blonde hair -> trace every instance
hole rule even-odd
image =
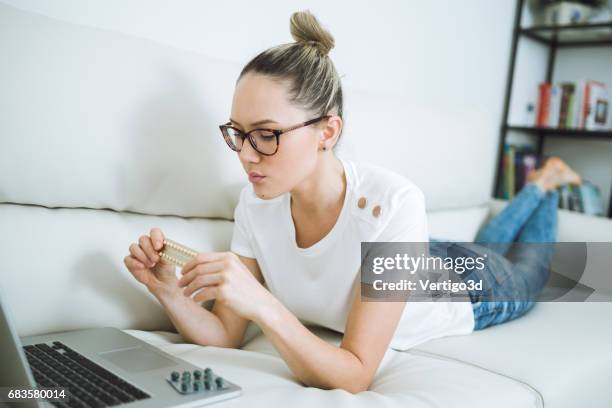
[[[295,42],[279,45],[263,51],[246,64],[239,76],[238,80],[250,72],[264,74],[289,85],[289,95],[290,101],[308,111],[315,116],[322,116],[329,113],[333,113],[341,117],[343,113],[343,98],[340,78],[331,59],[328,54],[335,44],[333,36],[326,30],[322,28],[318,20],[309,10],[292,13],[290,20],[290,31]]]

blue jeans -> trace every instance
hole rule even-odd
[[[557,209],[559,197],[557,191],[545,192],[532,183],[527,183],[523,188],[506,207],[480,230],[474,243],[452,243],[431,238],[430,256],[447,257],[474,257],[487,255],[487,267],[481,270],[474,269],[465,279],[483,280],[489,283],[493,299],[498,298],[504,300],[480,301],[476,293],[468,290],[472,303],[476,330],[503,323],[521,316],[531,309],[549,277],[550,264],[553,256],[557,230]],[[548,245],[512,245],[514,241],[526,243],[551,243]]]

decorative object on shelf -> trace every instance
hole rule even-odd
[[[604,8],[608,4],[608,0],[574,0],[570,1],[548,0],[530,0],[529,3],[530,8],[534,15],[536,25],[548,25],[558,26],[565,25],[586,23],[595,12]]]

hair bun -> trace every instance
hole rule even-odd
[[[322,28],[316,17],[310,12],[310,11],[306,10],[305,11],[295,12],[291,15],[290,22],[290,31],[292,36],[296,42],[310,44],[315,46],[321,51],[323,55],[327,55],[332,48],[334,47],[335,43],[333,36],[326,30]]]

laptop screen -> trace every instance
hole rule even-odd
[[[2,350],[2,363],[0,366],[0,387],[13,387],[16,389],[35,388],[35,383],[31,372],[23,351],[21,343],[11,319],[10,312],[5,300],[4,294],[0,290],[0,350]],[[39,407],[40,405],[33,399],[28,401],[23,401],[22,407]]]

